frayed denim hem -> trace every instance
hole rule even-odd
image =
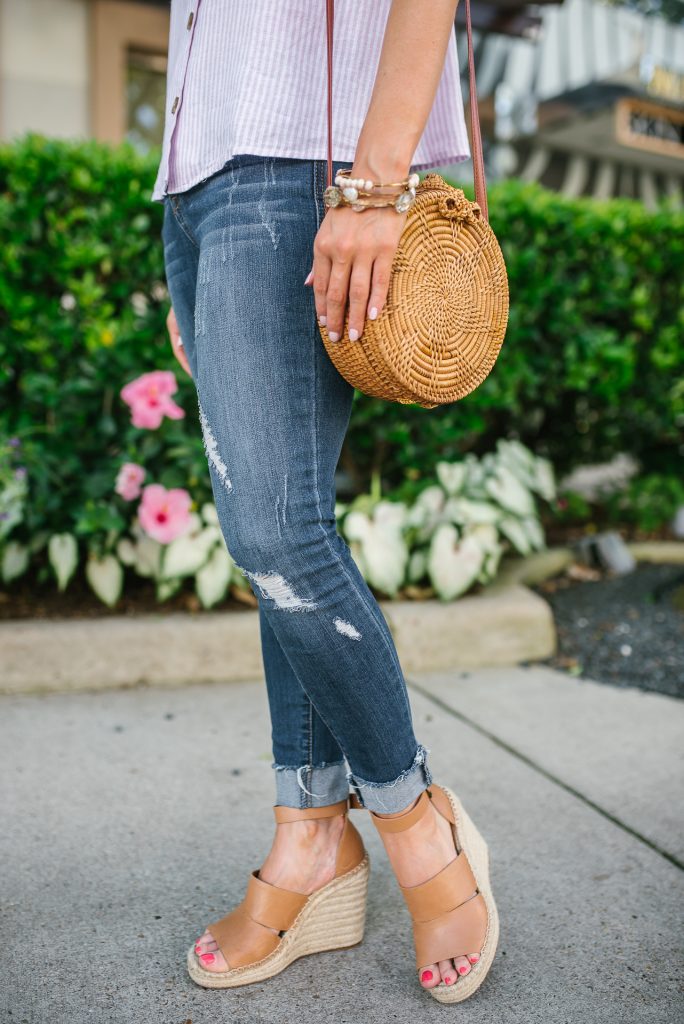
[[[323,763],[316,765],[288,766],[275,763],[271,766],[275,771],[277,805],[301,808],[324,807],[347,799],[349,795],[349,786],[347,778],[346,762],[343,760],[335,763]]]
[[[386,783],[376,783],[363,780],[349,773],[347,777],[348,785],[357,796],[364,809],[381,813],[395,813],[406,809],[432,782],[432,777],[427,764],[427,756],[429,752],[424,746],[419,745],[412,764],[394,780]]]

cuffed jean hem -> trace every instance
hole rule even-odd
[[[405,809],[432,783],[432,777],[427,764],[427,749],[420,744],[411,766],[394,780],[386,783],[374,783],[363,780],[350,773],[347,777],[349,786],[365,809],[380,813],[395,813]]]
[[[300,808],[324,807],[349,798],[349,787],[345,761],[332,763],[323,763],[319,765],[307,765],[296,767],[273,764],[276,782],[276,805]]]

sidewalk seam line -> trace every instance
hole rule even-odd
[[[563,780],[461,712],[453,708],[440,698],[431,693],[416,682],[407,678],[407,686],[447,713],[454,717],[539,774],[580,801],[610,822],[643,844],[679,869],[684,871],[684,863],[652,840],[637,831],[568,783]]]

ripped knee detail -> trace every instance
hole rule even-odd
[[[289,582],[279,573],[275,571],[263,572],[255,572],[239,567],[242,574],[258,587],[263,597],[272,600],[277,609],[292,611],[314,611],[317,607],[316,602],[311,599],[302,597],[297,594]]]

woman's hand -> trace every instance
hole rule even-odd
[[[327,210],[314,242],[314,264],[304,284],[313,284],[317,317],[327,329],[330,341],[338,341],[342,335],[347,307],[349,336],[352,341],[360,339],[367,317],[374,321],[380,313],[387,298],[391,267],[406,221],[406,214],[399,214],[391,206],[355,212],[346,206]]]
[[[188,375],[191,376],[191,372],[186,353],[184,349],[179,329],[173,308],[171,307],[167,316],[166,321],[167,328],[173,352],[178,362]]]

